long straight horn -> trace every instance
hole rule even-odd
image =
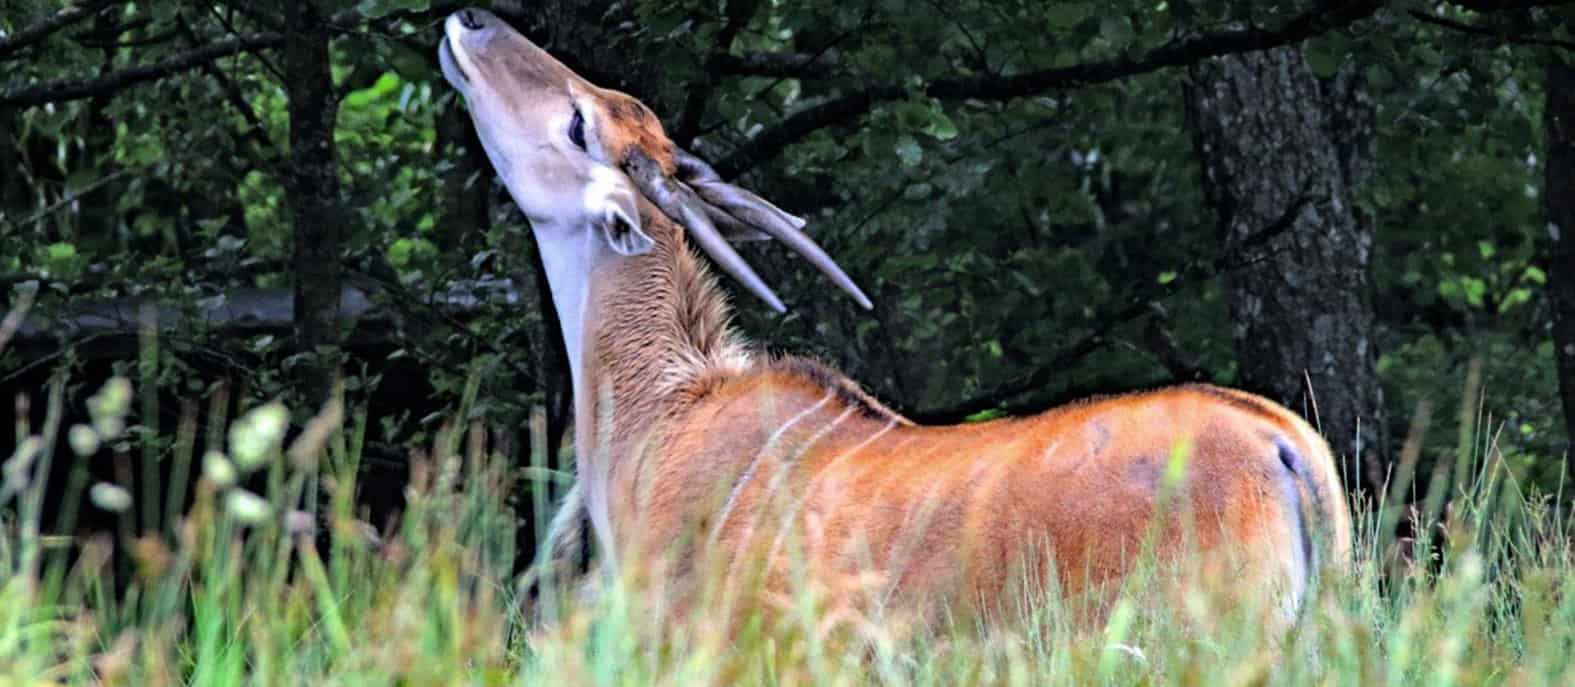
[[[706,163],[695,156],[680,149],[674,149],[678,177],[693,189],[710,208],[731,216],[746,226],[752,227],[782,242],[807,260],[851,296],[865,310],[874,308],[871,301],[836,262],[812,239],[802,231],[804,220],[786,212],[752,192],[721,180],[720,176]]]
[[[699,246],[726,272],[779,313],[787,312],[785,305],[764,281],[731,246],[711,222],[704,210],[704,202],[689,188],[668,178],[653,159],[637,149],[631,151],[625,164],[625,171],[637,188],[666,214],[680,222]]]
[[[740,219],[757,226],[774,223],[793,229],[801,229],[806,225],[806,221],[781,209],[776,205],[741,187],[726,183],[711,166],[699,157],[680,148],[674,147],[674,158],[677,178],[695,189],[700,196],[712,204],[738,214]]]

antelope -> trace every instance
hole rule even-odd
[[[786,306],[729,242],[770,238],[791,247],[867,310],[873,305],[848,275],[803,231],[805,222],[745,189],[724,181],[703,161],[674,145],[653,112],[630,95],[594,86],[486,10],[468,9],[447,17],[439,50],[442,73],[465,100],[488,158],[533,229],[571,366],[578,494],[562,513],[588,515],[600,566],[662,570],[659,585],[680,595],[703,570],[741,580],[754,569],[764,594],[806,571],[812,580],[860,579],[868,584],[825,588],[929,621],[962,609],[996,617],[1026,578],[1067,595],[1107,591],[1131,573],[1141,549],[1164,561],[1193,553],[1225,572],[1239,590],[1271,590],[1273,612],[1294,618],[1321,563],[1337,567],[1350,555],[1350,520],[1329,447],[1306,421],[1273,402],[1244,392],[1197,384],[1081,401],[1033,416],[950,426],[920,426],[882,404],[841,373],[805,357],[764,355],[731,328],[729,303],[695,248],[778,313]],[[783,562],[790,547],[802,555],[804,569]],[[1179,481],[1168,477],[1179,453],[1186,459]],[[1166,506],[1166,485],[1174,485],[1178,500]]]

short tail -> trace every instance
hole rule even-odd
[[[1320,572],[1349,569],[1351,553],[1351,520],[1332,455],[1327,443],[1298,417],[1295,421],[1299,442],[1282,436],[1275,439],[1279,460],[1289,474],[1289,504],[1294,512],[1301,562],[1299,598],[1318,584]],[[1295,603],[1300,606],[1300,598]]]
[[[556,594],[561,599],[574,598],[583,603],[596,593],[594,582],[598,576],[590,574],[594,566],[590,518],[583,496],[581,482],[576,482],[564,496],[545,533],[543,541],[538,542],[538,553],[527,573],[526,582],[526,602],[536,609],[543,610],[541,595]]]
[[[538,546],[540,552],[536,565],[549,564],[583,574],[589,567],[591,555],[590,517],[583,495],[582,483],[576,481],[564,496],[546,531],[544,539]]]

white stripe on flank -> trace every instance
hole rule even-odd
[[[936,497],[943,484],[942,480],[935,480],[928,487],[923,498],[917,502],[918,511],[914,512],[912,505],[905,510],[901,530],[904,534],[891,549],[885,563],[889,585],[882,591],[881,606],[889,603],[897,590],[897,587],[915,561],[931,525],[934,515],[939,509]]]
[[[1045,463],[1049,466],[1054,466],[1053,459],[1063,441],[1063,438],[1058,438],[1051,443],[1041,455],[1041,461]]]
[[[815,433],[798,448],[798,457],[805,455],[811,447],[857,411],[856,407],[850,406],[836,418]],[[766,487],[768,497],[778,493],[781,483],[797,462],[796,460],[782,460],[772,475]],[[741,541],[748,542],[752,540],[759,517],[771,510],[769,504],[764,508],[757,508],[750,516],[748,523],[744,527]],[[785,528],[786,521],[785,519],[778,528],[778,537]]]
[[[731,511],[744,488],[751,480],[763,456],[767,453],[789,428],[816,412],[828,403],[836,393],[832,390],[827,390],[825,395],[815,404],[801,411],[789,419],[771,435],[737,480],[720,514],[710,538],[714,541],[723,528]]]
[[[827,462],[821,472],[824,473],[845,459],[856,454],[899,425],[896,420],[891,420],[880,430],[874,433],[858,444]],[[785,513],[784,523],[796,517],[803,506],[815,491],[812,485],[797,499],[793,507]],[[771,548],[765,560],[770,561],[775,560],[784,542],[785,535],[789,528],[785,526],[779,529]]]

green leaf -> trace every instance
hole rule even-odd
[[[402,269],[413,266],[419,262],[433,259],[438,253],[435,244],[423,238],[400,238],[391,243],[385,252],[385,257],[389,264],[398,269]]]
[[[958,130],[955,124],[937,104],[917,101],[906,101],[896,105],[893,110],[897,122],[903,131],[922,134],[940,140],[949,140],[958,136]]]
[[[76,257],[77,253],[75,246],[69,243],[58,242],[49,245],[47,248],[47,256],[50,261],[70,260]]]
[[[969,415],[964,418],[964,421],[970,423],[983,422],[1003,417],[1007,415],[1006,411],[996,408],[992,408]]]
[[[1111,45],[1120,48],[1126,47],[1133,41],[1135,34],[1131,21],[1127,16],[1111,15],[1101,19],[1100,26],[1100,33]]]
[[[930,127],[924,132],[938,140],[950,140],[956,137],[959,132],[957,127],[946,113],[937,107],[931,110]]]
[[[81,169],[73,173],[67,178],[66,183],[67,193],[73,195],[81,193],[84,189],[88,188],[100,178],[98,171],[94,169],[88,168],[86,169]]]
[[[1375,64],[1367,66],[1366,75],[1367,86],[1375,91],[1386,91],[1393,86],[1394,81],[1388,69],[1381,65]]]
[[[1314,41],[1307,44],[1304,50],[1304,56],[1311,71],[1320,78],[1328,78],[1334,76],[1338,71],[1343,57],[1333,52],[1326,41]]]
[[[911,167],[917,166],[923,159],[923,150],[915,138],[907,134],[903,134],[897,138],[894,149],[899,159],[904,166]]]
[[[1438,67],[1442,62],[1442,56],[1440,52],[1432,46],[1425,44],[1419,44],[1415,49],[1413,54],[1418,61],[1423,64],[1430,67]]]
[[[1068,29],[1076,26],[1084,20],[1089,14],[1089,8],[1087,4],[1079,2],[1057,2],[1046,9],[1046,17],[1051,26],[1058,29]]]
[[[162,226],[158,218],[152,214],[144,213],[138,215],[132,224],[133,229],[137,236],[145,238],[153,236],[161,232]]]
[[[1486,292],[1486,285],[1484,281],[1478,278],[1470,277],[1463,278],[1465,296],[1469,304],[1479,307],[1483,305]]]
[[[74,244],[63,242],[57,242],[45,246],[36,254],[43,270],[51,277],[64,281],[69,281],[80,274],[83,266],[83,261]]]
[[[179,3],[167,3],[155,2],[148,5],[148,9],[152,20],[157,23],[164,23],[173,19],[179,9]]]
[[[203,234],[211,236],[219,234],[229,223],[229,217],[225,216],[220,216],[209,218],[199,219],[195,222],[201,230]]]
[[[363,0],[357,5],[357,9],[365,18],[378,18],[402,11],[408,11],[413,12],[427,10],[430,6],[430,0]]]
[[[393,71],[383,73],[370,87],[351,92],[345,97],[343,104],[345,108],[354,109],[364,108],[384,97],[392,94],[398,90],[403,83],[400,77]]]
[[[1516,307],[1531,302],[1533,294],[1531,289],[1524,287],[1518,287],[1510,290],[1500,302],[1498,312],[1506,312]]]
[[[1562,21],[1556,22],[1550,30],[1551,37],[1555,40],[1566,43],[1575,39],[1575,35],[1572,35],[1571,27],[1575,27],[1575,21],[1571,21],[1567,17]],[[1560,64],[1567,65],[1575,65],[1575,51],[1563,50],[1550,50],[1546,53]]]
[[[414,251],[414,242],[409,239],[398,239],[391,244],[385,252],[385,257],[389,264],[397,268],[402,268],[409,264],[412,255]]]

